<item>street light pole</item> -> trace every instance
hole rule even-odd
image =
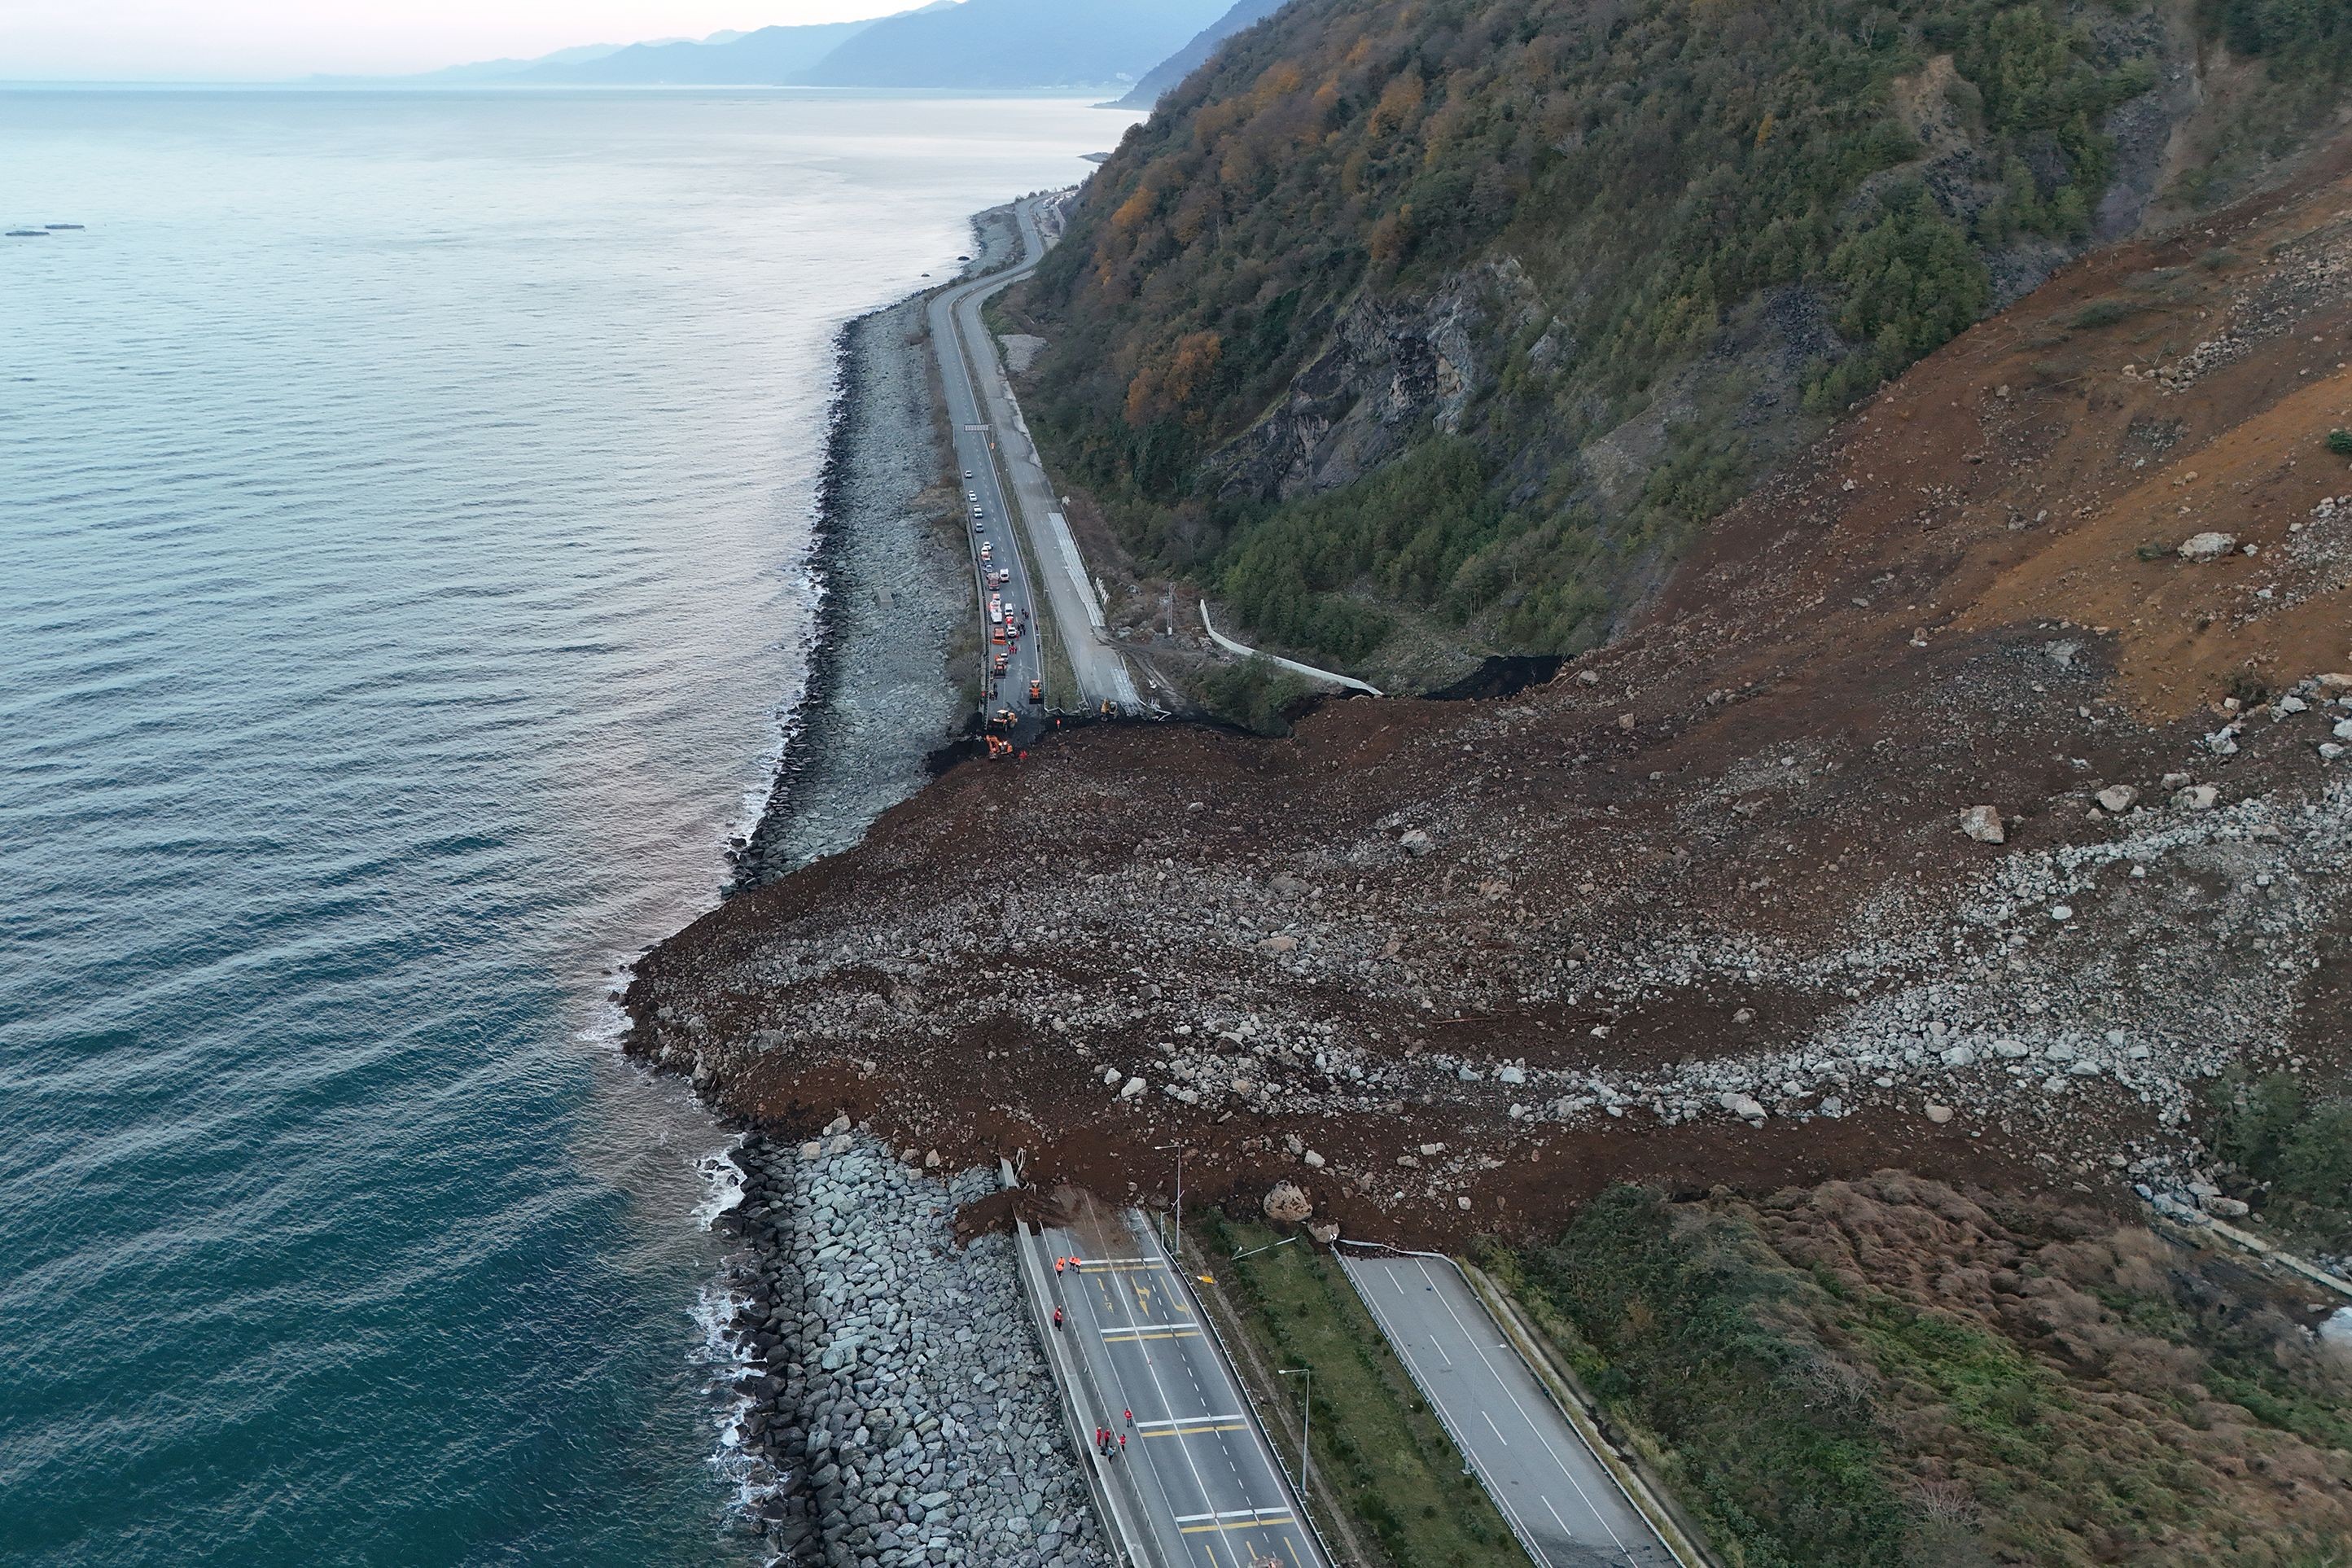
[[[1155,1152],[1173,1151],[1176,1155],[1176,1177],[1174,1212],[1174,1234],[1171,1247],[1171,1257],[1181,1259],[1182,1200],[1183,1196],[1183,1160],[1188,1148],[1180,1142],[1155,1146]]]
[[[1307,1506],[1306,1495],[1308,1489],[1311,1468],[1311,1367],[1295,1369],[1277,1369],[1279,1376],[1298,1375],[1303,1379],[1304,1408],[1300,1481],[1301,1507]]]

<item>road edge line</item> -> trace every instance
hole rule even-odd
[[[992,424],[989,392],[982,382],[983,368],[974,358],[983,353],[1015,430],[1029,447],[1051,500],[1055,489],[1002,357],[1002,345],[980,313],[989,300],[1032,276],[1055,241],[1047,240],[1039,226],[1040,254],[993,275],[986,287],[973,287],[967,295],[982,341],[978,345],[969,342],[959,329],[955,332],[972,376],[977,413]],[[1038,535],[1052,531],[1048,521],[1062,514],[1049,511],[1045,518],[1032,520],[1013,480],[1013,458],[1001,441],[992,438],[992,460],[998,466],[1011,527],[1020,536],[1032,567],[1041,564],[1048,543]],[[1122,652],[1107,635],[1100,608],[1088,584],[1083,555],[1065,520],[1059,542],[1077,568],[1070,579],[1083,608],[1088,612],[1091,640],[1104,648],[1128,690],[1141,701]],[[1054,614],[1055,629],[1066,644],[1065,656],[1071,664],[1071,677],[1081,699],[1088,697],[1075,658],[1066,651],[1076,634]],[[1049,615],[1052,595],[1033,574],[1033,595],[1042,590]],[[1013,203],[1017,232],[1022,205],[1034,198],[1022,198]],[[955,305],[950,307],[950,328],[955,328]],[[1116,690],[1105,700],[1118,702]],[[1033,603],[1033,617],[1042,608]],[[1035,226],[1034,209],[1029,221]]]
[[[1044,1303],[1048,1291],[1042,1279],[1032,1280],[1033,1267],[1042,1275],[1042,1262],[1032,1255],[1028,1232],[1017,1211],[1011,1215],[1016,1268],[1045,1357],[1049,1373],[1056,1385],[1066,1429],[1074,1453],[1086,1453],[1088,1447],[1081,1442],[1073,1375],[1066,1373],[1060,1362],[1066,1352],[1049,1321],[1050,1310]],[[1132,1568],[1150,1568],[1156,1559],[1147,1556],[1138,1545],[1134,1530],[1102,1468],[1100,1455],[1089,1455],[1083,1467],[1104,1528],[1104,1540],[1116,1563]],[[1009,1161],[1000,1157],[1000,1179],[1005,1191],[1017,1191],[1022,1185]]]
[[[1306,1522],[1328,1563],[1338,1564],[1349,1561],[1334,1552],[1309,1509],[1305,1492],[1295,1484],[1263,1420],[1255,1392],[1242,1375],[1220,1329],[1184,1271],[1181,1234],[1166,1259],[1170,1274],[1185,1295],[1198,1320],[1207,1326],[1229,1380],[1248,1405],[1247,1414],[1255,1436],[1271,1463],[1270,1468],[1290,1500],[1296,1516]],[[1130,1228],[1150,1226],[1150,1217],[1137,1208],[1127,1211]]]
[[[1720,1568],[1720,1562],[1658,1495],[1640,1470],[1622,1458],[1587,1412],[1573,1383],[1501,1288],[1481,1268],[1450,1258],[1490,1318],[1502,1331],[1560,1413],[1683,1568]]]
[[[1334,1250],[1342,1271],[1396,1356],[1426,1406],[1454,1446],[1466,1471],[1475,1477],[1532,1567],[1549,1561],[1485,1468],[1475,1462],[1474,1452],[1419,1372],[1408,1346],[1385,1318],[1372,1293],[1349,1263],[1348,1258]],[[1424,1257],[1443,1257],[1435,1254],[1408,1254]],[[1407,1249],[1387,1248],[1403,1253]]]
[[[1275,1464],[1275,1468],[1296,1500],[1297,1516],[1307,1523],[1329,1562],[1336,1564],[1357,1561],[1336,1551],[1316,1518],[1307,1488],[1286,1471],[1279,1447],[1274,1442],[1263,1403],[1246,1376],[1217,1321],[1217,1313],[1210,1308],[1208,1298],[1186,1279],[1183,1285],[1214,1339],[1234,1384],[1250,1407],[1248,1414]],[[1219,1304],[1229,1313],[1234,1311],[1220,1286]],[[1236,1334],[1246,1331],[1234,1312]],[[1181,1270],[1181,1248],[1174,1260]],[[1307,1454],[1302,1443],[1302,1458]]]

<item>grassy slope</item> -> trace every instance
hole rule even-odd
[[[2351,1370],[2315,1352],[2288,1302],[2223,1260],[2189,1256],[2137,1229],[2053,1209],[1997,1216],[1937,1184],[1887,1175],[1748,1204],[1727,1197],[1678,1205],[1643,1190],[1622,1188],[1592,1205],[1557,1244],[1491,1258],[1599,1399],[1652,1446],[1658,1464],[1734,1563],[1752,1568],[1958,1568],[1970,1564],[2208,1563],[2219,1568],[2321,1568],[2351,1561]]]
[[[1500,647],[1557,652],[1590,642],[1631,586],[1824,416],[1972,321],[1992,298],[1989,258],[2079,246],[2116,166],[2103,116],[2148,87],[2168,46],[2168,6],[1962,0],[1774,5],[1723,0],[1303,0],[1235,44],[1125,141],[1022,304],[1052,340],[1029,403],[1055,460],[1093,488],[1137,552],[1228,595],[1252,632],[1336,659],[1363,658],[1387,633],[1376,600],[1432,609]],[[1202,463],[1269,408],[1360,300],[1411,300],[1494,255],[1518,263],[1536,300],[1496,301],[1474,344],[1486,378],[1454,440],[1424,436],[1401,462],[1322,500],[1248,493],[1209,482]],[[2204,31],[2270,58],[2296,87],[2270,94],[2274,121],[2344,75],[2352,33],[2339,8],[2300,0],[2226,0],[2204,12]],[[1630,488],[1596,488],[1579,454],[1625,420],[1659,409],[1665,434]],[[1930,163],[1898,100],[1927,79],[1966,147]],[[1795,385],[1757,346],[1791,310],[1815,323]]]
[[[1334,1482],[1363,1531],[1385,1551],[1392,1568],[1525,1568],[1526,1560],[1486,1495],[1464,1472],[1458,1451],[1418,1396],[1352,1288],[1330,1260],[1304,1241],[1234,1262],[1233,1254],[1278,1241],[1282,1234],[1259,1225],[1233,1223],[1213,1213],[1200,1227],[1200,1245],[1223,1281],[1241,1308],[1248,1331],[1276,1365],[1313,1368],[1315,1460],[1326,1482]]]

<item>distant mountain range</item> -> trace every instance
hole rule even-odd
[[[812,84],[839,87],[1016,89],[1066,86],[1088,87],[1139,79],[1215,18],[1229,0],[964,0],[963,4],[882,19],[834,51],[803,79]]]
[[[993,90],[1102,87],[1138,80],[1181,48],[1208,52],[1226,18],[1255,7],[1261,15],[1280,0],[1244,0],[1220,17],[1221,0],[937,0],[918,9],[860,22],[773,26],[696,39],[572,47],[534,59],[484,61],[386,81],[416,86],[768,85]]]
[[[502,79],[512,85],[621,85],[786,83],[798,80],[847,40],[877,24],[873,19],[845,23],[769,26],[717,39],[639,43],[583,59],[563,60],[550,58]],[[938,0],[941,5],[951,5],[954,0]]]
[[[1224,39],[1276,13],[1287,0],[1235,0],[1229,10],[1146,74],[1128,95],[1118,101],[1118,106],[1150,110],[1166,93],[1209,59]]]

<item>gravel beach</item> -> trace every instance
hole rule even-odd
[[[964,712],[949,660],[972,614],[971,567],[940,448],[919,297],[850,322],[840,338],[841,386],[829,446],[814,563],[824,600],[821,635],[803,701],[788,722],[782,756],[767,805],[735,863],[735,889],[761,885],[807,861],[848,848],[878,814],[913,793],[926,778],[925,757],[951,736]]]

